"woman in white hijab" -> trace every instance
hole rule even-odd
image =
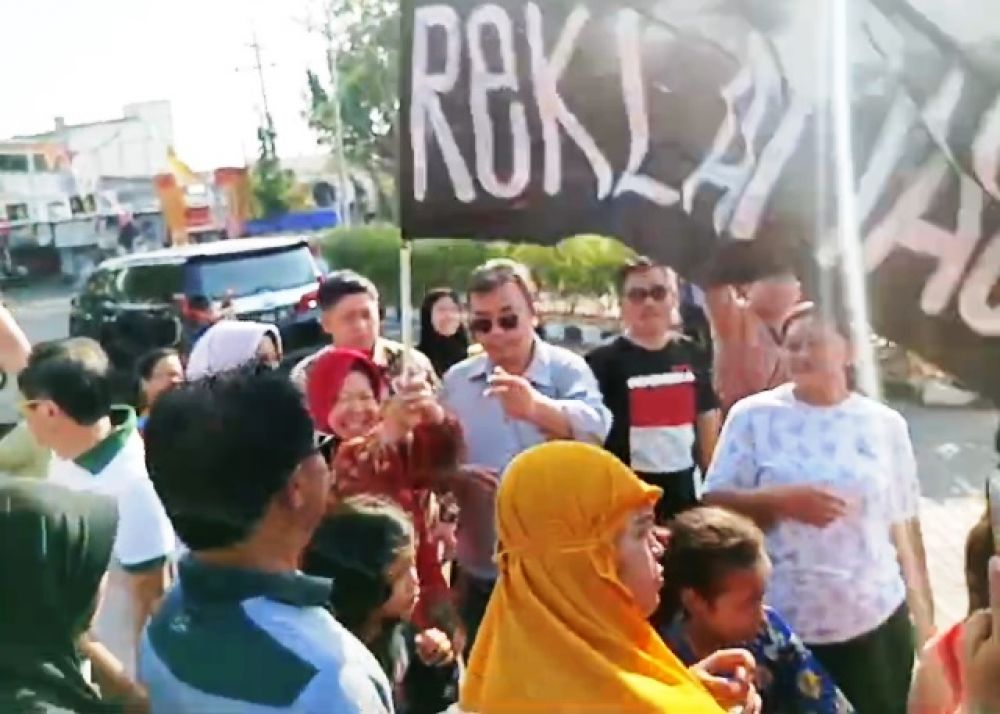
[[[282,356],[282,344],[279,331],[272,325],[262,323],[233,320],[222,320],[214,325],[199,339],[191,353],[187,367],[187,379],[193,380],[227,371],[255,361],[275,368],[279,366]]]

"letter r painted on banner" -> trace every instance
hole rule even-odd
[[[457,199],[465,203],[471,202],[477,197],[470,172],[462,156],[441,104],[440,95],[449,93],[455,86],[459,77],[461,57],[461,23],[457,12],[449,5],[425,5],[417,8],[415,12],[411,71],[412,87],[409,119],[413,162],[413,194],[417,201],[425,200],[428,184],[428,122],[439,147]],[[446,50],[444,68],[438,73],[430,73],[428,69],[431,31],[435,27],[443,30],[446,38],[445,46]]]

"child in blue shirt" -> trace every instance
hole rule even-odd
[[[695,508],[677,516],[670,524],[671,537],[664,561],[665,583],[662,604],[654,623],[664,640],[681,660],[690,665],[721,649],[737,647],[749,650],[756,659],[757,688],[762,698],[764,714],[854,714],[854,709],[819,663],[778,613],[763,604],[771,567],[764,546],[763,533],[748,519],[718,508]]]

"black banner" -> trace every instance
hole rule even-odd
[[[605,233],[696,278],[735,253],[776,252],[793,255],[814,289],[838,280],[845,256],[866,273],[872,321],[876,332],[919,352],[993,398],[1000,398],[1000,171],[1000,96],[991,38],[971,25],[964,38],[926,14],[932,1],[862,0],[850,2],[846,44],[838,48],[830,4],[791,0],[543,0],[409,2],[404,3],[401,199],[404,236],[498,238],[548,243],[579,233]],[[851,213],[860,227],[860,245],[845,245],[839,222],[838,170],[853,169]],[[842,59],[849,57],[849,103],[834,102]],[[837,153],[837,127],[850,126],[853,151]],[[977,9],[979,0],[965,0],[963,12]]]

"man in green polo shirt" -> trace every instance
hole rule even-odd
[[[48,478],[71,489],[97,492],[117,498],[119,521],[105,597],[92,629],[93,636],[119,659],[127,675],[134,677],[137,642],[143,627],[165,591],[169,580],[169,558],[177,547],[173,530],[146,470],[143,442],[135,427],[135,414],[130,407],[113,407],[110,402],[110,362],[98,343],[86,338],[75,338],[36,345],[18,379],[23,399],[19,408],[37,442],[53,451]]]

